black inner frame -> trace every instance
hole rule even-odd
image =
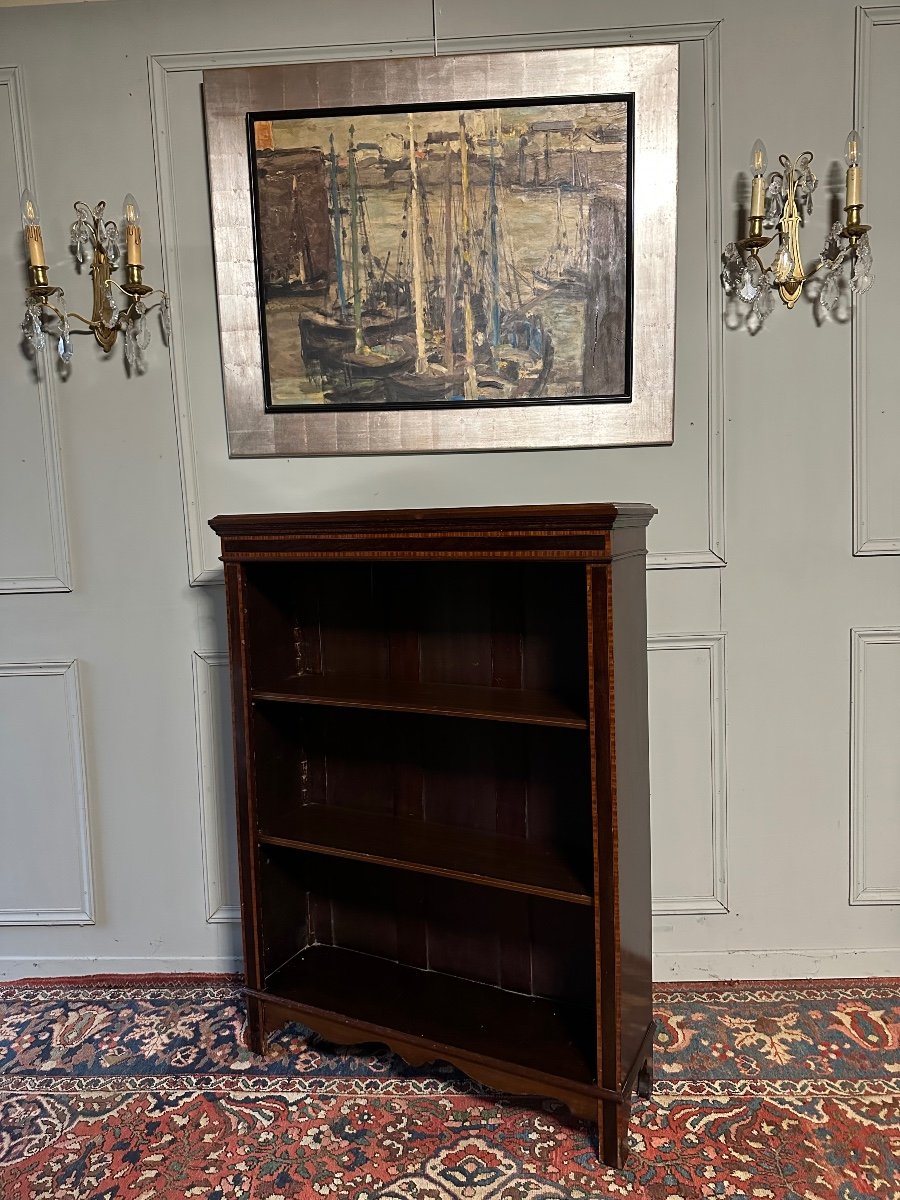
[[[630,403],[632,398],[634,276],[633,235],[634,131],[634,93],[603,93],[594,95],[536,96],[500,100],[483,99],[442,104],[425,103],[253,111],[246,114],[246,131],[251,190],[254,260],[264,393],[264,412],[269,413],[324,412],[361,412],[437,410],[550,406],[572,403]],[[300,120],[306,118],[349,117],[388,113],[429,112],[454,112],[487,108],[504,108],[606,102],[620,102],[626,106],[626,283],[625,392],[619,395],[521,398],[512,400],[441,401],[419,404],[388,403],[373,405],[358,403],[272,404],[265,303],[265,287],[262,277],[262,255],[259,196],[254,129],[256,121]]]

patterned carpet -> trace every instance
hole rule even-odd
[[[624,1174],[598,1168],[587,1129],[553,1104],[507,1103],[448,1069],[414,1070],[396,1060],[323,1050],[297,1026],[281,1033],[263,1061],[242,1047],[242,1009],[234,980],[160,979],[33,982],[0,986],[0,1198],[6,1200],[276,1200],[352,1197],[356,1200],[605,1200],[626,1196],[662,1200],[733,1197],[769,1200],[895,1200],[900,1196],[900,981],[856,981],[797,984],[671,985],[657,989],[657,1087],[653,1102],[636,1102],[631,1125],[632,1157]]]

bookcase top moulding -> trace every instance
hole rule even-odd
[[[625,539],[611,543],[610,532],[646,527],[658,510],[645,503],[587,503],[459,508],[401,509],[269,514],[223,514],[208,521],[222,540],[222,561],[302,555],[307,547],[315,557],[338,555],[346,557],[354,542],[361,557],[429,556],[465,556],[467,539],[473,539],[472,556],[542,557],[600,561],[635,551]]]

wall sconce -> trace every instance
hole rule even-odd
[[[75,319],[88,327],[105,353],[111,351],[119,332],[123,332],[125,357],[130,368],[142,373],[145,367],[144,352],[149,345],[150,335],[146,317],[151,308],[158,307],[164,335],[167,341],[171,330],[168,294],[144,284],[142,279],[140,213],[134,197],[129,193],[123,203],[126,279],[121,285],[111,276],[120,264],[120,233],[117,223],[105,217],[106,204],[101,200],[93,209],[82,201],[75,202],[76,219],[71,228],[71,245],[78,263],[89,262],[93,288],[93,306],[90,318],[67,310],[64,289],[50,284],[43,244],[38,207],[33,194],[27,188],[22,195],[22,216],[29,262],[29,285],[26,291],[25,312],[22,328],[27,341],[35,351],[43,349],[47,336],[56,337],[59,359],[67,365],[73,357],[70,320]],[[161,297],[155,304],[147,304],[152,296]]]
[[[725,292],[750,306],[744,322],[752,334],[757,332],[775,307],[775,290],[789,309],[794,307],[806,283],[819,271],[824,271],[816,300],[826,314],[832,310],[839,299],[842,274],[846,265],[850,267],[849,287],[854,294],[863,295],[874,281],[873,260],[868,236],[869,226],[860,222],[862,185],[861,136],[854,130],[848,136],[846,147],[846,224],[834,222],[817,262],[807,271],[802,267],[799,232],[804,216],[812,213],[812,196],[818,181],[811,168],[813,153],[806,151],[793,161],[783,154],[779,158],[780,170],[767,175],[767,150],[760,139],[755,142],[751,152],[752,181],[748,236],[725,247],[722,281]],[[778,251],[769,267],[764,266],[759,251],[778,238]],[[763,235],[763,227],[778,231],[770,236]]]

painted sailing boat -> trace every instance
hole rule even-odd
[[[428,334],[426,323],[426,298],[427,286],[422,231],[422,200],[413,117],[409,114],[409,147],[410,179],[409,229],[415,340],[415,362],[413,371],[391,376],[386,385],[389,398],[395,402],[425,402],[451,398],[458,394],[468,373],[456,367],[453,351],[452,222],[452,169],[449,149],[446,158],[446,182],[444,224],[445,252],[444,260],[445,270],[442,295],[443,321],[443,344],[437,353],[429,353]],[[460,153],[465,160],[465,139],[463,117],[460,113]],[[463,213],[466,208],[464,167]],[[474,383],[474,351],[471,360]],[[432,343],[436,331],[432,330]]]
[[[570,241],[562,210],[562,193],[558,187],[555,237],[543,262],[532,273],[535,295],[555,289],[583,296],[587,285],[587,244],[583,198],[581,200],[574,244]]]
[[[518,181],[510,184],[510,190],[516,192],[528,192],[561,190],[565,192],[589,191],[589,184],[579,163],[575,145],[576,133],[574,122],[567,120],[540,120],[534,122],[520,141],[518,156]],[[530,180],[527,175],[528,158],[526,147],[530,140],[539,141],[543,137],[542,152],[531,156],[532,175]],[[568,137],[568,148],[551,148],[550,134]],[[566,164],[564,174],[562,169],[561,157]],[[557,167],[554,172],[554,159]]]
[[[500,183],[496,148],[500,146],[499,117],[488,143],[490,152],[488,186],[486,196],[483,243],[479,259],[476,294],[484,311],[484,337],[486,345],[476,356],[476,393],[484,399],[513,399],[539,395],[546,385],[553,359],[552,341],[540,315],[523,304],[522,275],[503,220],[503,189]]]
[[[442,135],[445,142],[458,140],[458,154],[446,147],[441,232],[432,229],[421,163],[428,153],[417,144],[413,115],[408,117],[409,183],[394,277],[385,287],[388,258],[379,264],[381,280],[363,251],[369,244],[352,127],[346,165],[347,208],[343,204],[333,135],[330,140],[329,211],[334,268],[332,303],[329,308],[304,308],[299,317],[302,354],[322,374],[325,396],[332,401],[372,400],[378,392],[393,404],[416,404],[520,398],[541,394],[553,360],[551,341],[540,314],[526,307],[533,292],[526,274],[517,266],[513,243],[505,230],[499,160],[499,119],[491,137],[478,139],[489,151],[489,173],[480,204],[471,179],[472,144],[464,112],[459,114],[459,133]],[[459,161],[459,190],[455,189],[454,168]],[[443,256],[436,253],[436,238],[443,241]]]
[[[383,344],[412,327],[412,314],[402,302],[392,307],[385,303],[377,289],[364,296],[360,241],[361,209],[352,126],[348,156],[348,174],[350,197],[351,251],[349,265],[344,260],[343,212],[338,176],[338,165],[333,133],[330,137],[330,185],[329,190],[335,274],[333,310],[304,310],[298,318],[303,359],[314,359],[331,368],[345,365],[358,373],[366,373],[366,367],[376,374],[381,370],[400,369],[404,364],[396,355],[369,357],[372,347]],[[347,264],[349,266],[351,291],[348,296]],[[366,273],[368,279],[375,275],[370,268]],[[402,296],[401,289],[397,293],[398,301]]]
[[[517,265],[511,238],[504,232],[503,201],[496,150],[500,143],[498,119],[492,137],[483,141],[489,149],[489,171],[482,212],[473,219],[475,200],[470,168],[470,143],[464,112],[459,115],[460,191],[458,245],[453,244],[451,165],[448,157],[446,180],[443,331],[428,330],[424,308],[419,302],[424,263],[416,248],[419,243],[418,203],[411,207],[412,270],[416,300],[417,354],[416,371],[392,377],[387,390],[394,400],[464,400],[520,398],[541,393],[553,361],[552,343],[539,314],[527,309],[524,299],[529,280]],[[412,185],[417,199],[422,184],[415,163],[414,136],[410,125]],[[433,350],[428,350],[429,332]]]
[[[289,220],[289,250],[287,260],[279,270],[273,270],[266,282],[266,291],[268,296],[293,295],[313,296],[324,293],[328,287],[325,271],[317,270],[314,261],[306,219],[299,196],[297,178],[295,173],[291,179],[291,204]]]

